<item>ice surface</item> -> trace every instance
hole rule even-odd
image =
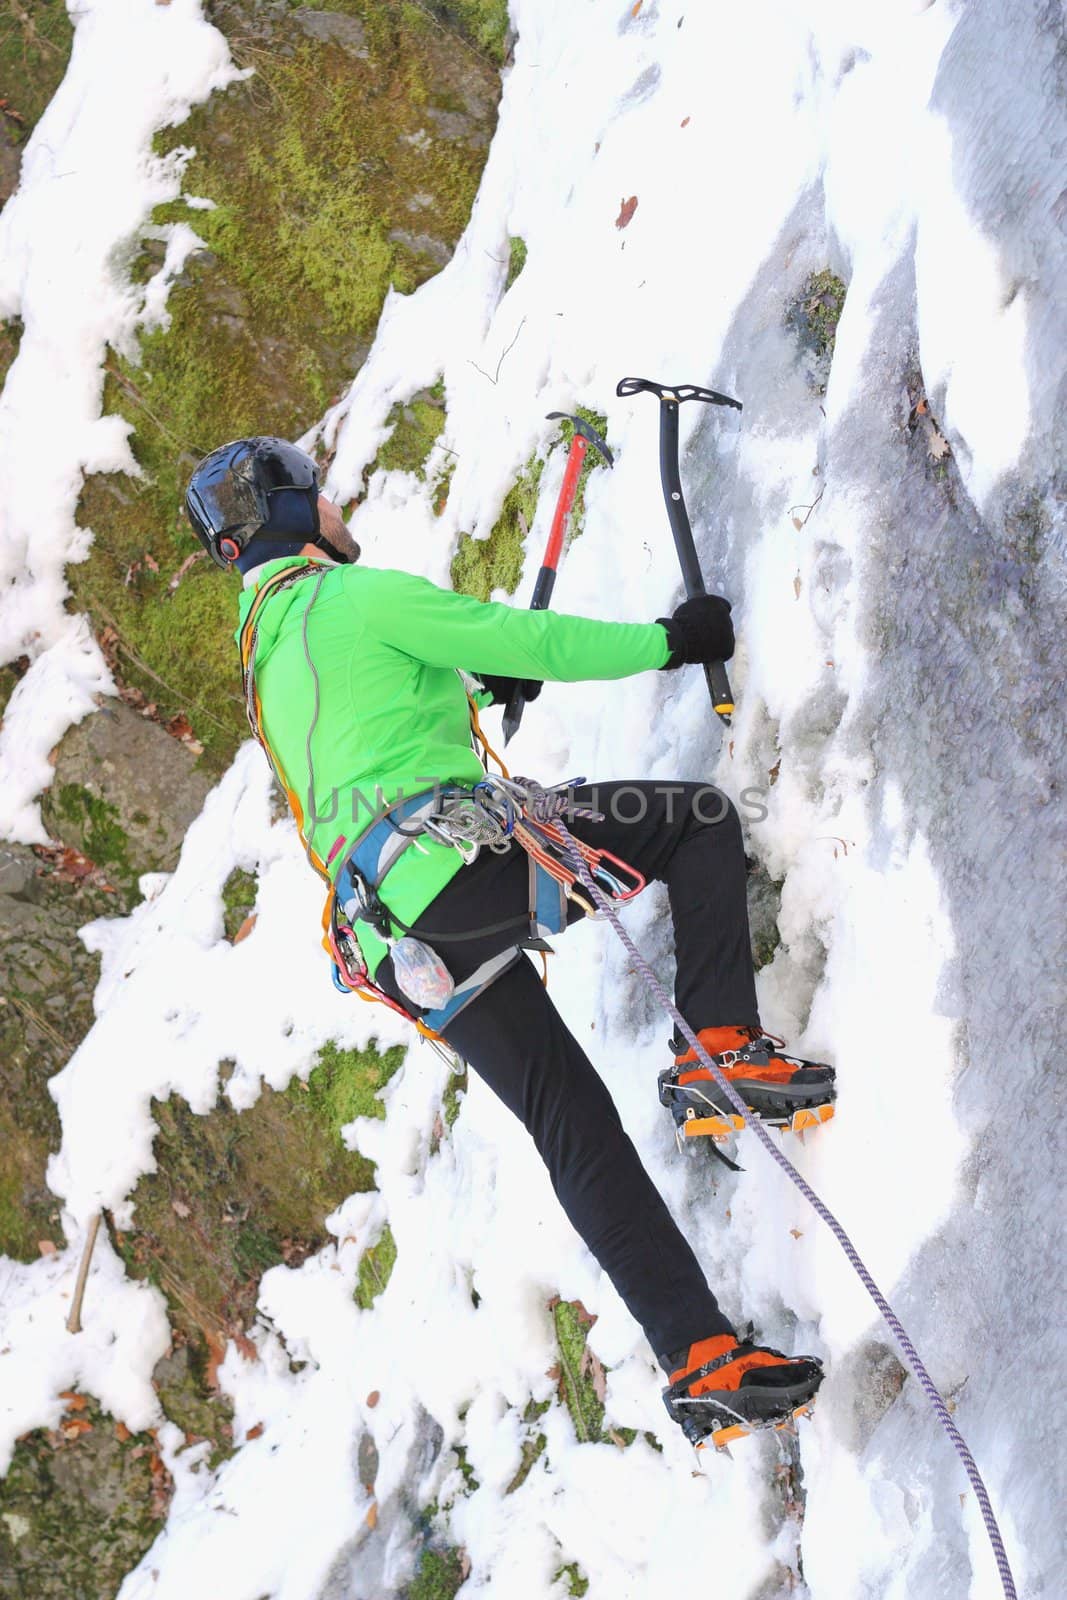
[[[623,374],[709,384],[744,399],[744,414],[683,412],[683,477],[708,580],[732,596],[741,644],[730,669],[740,710],[727,737],[711,718],[700,674],[546,689],[514,745],[516,768],[546,775],[712,776],[749,804],[749,849],[781,887],[780,950],[759,978],[764,1022],[839,1067],[839,1117],[794,1154],[803,1174],[839,1213],[912,1333],[987,1478],[1023,1596],[1064,1593],[1063,1470],[1062,1230],[1055,1223],[1064,1152],[1053,1077],[1064,972],[1060,696],[1065,673],[1061,378],[1064,286],[1062,19],[1055,5],[848,3],[721,8],[515,0],[518,40],[478,201],[452,264],[410,298],[391,296],[369,361],[321,430],[337,447],[329,488],[346,501],[379,446],[390,406],[444,373],[455,478],[442,519],[412,476],[381,473],[354,521],[366,558],[445,578],[456,532],[488,533],[516,469],[552,436],[543,414],[587,402],[606,412],[617,467],[590,480],[585,533],[566,555],[556,598],[566,609],[626,619],[660,615],[680,593],[657,480],[655,402],[613,398]],[[440,1153],[428,1154],[445,1069],[422,1047],[388,1088],[386,1122],[356,1123],[349,1136],[378,1163],[380,1195],[353,1198],[334,1220],[335,1246],[263,1278],[255,1363],[232,1349],[222,1372],[244,1444],[217,1472],[171,1438],[178,1492],[160,1540],[122,1588],[120,1600],[224,1593],[228,1600],[378,1600],[410,1582],[420,1511],[436,1498],[442,1535],[470,1553],[465,1596],[562,1596],[561,1567],[576,1561],[594,1600],[685,1592],[843,1600],[989,1600],[998,1584],[967,1480],[844,1259],[796,1193],[744,1136],[741,1175],[677,1153],[652,1088],[667,1032],[604,930],[573,929],[552,974],[553,998],[604,1071],[631,1133],[730,1313],[773,1343],[823,1354],[831,1375],[799,1445],[806,1502],[802,1531],[783,1504],[775,1445],[754,1440],[693,1476],[689,1449],[665,1428],[651,1352],[561,1214],[526,1137],[476,1080]],[[75,1380],[136,1427],[145,1421],[163,1306],[103,1251],[89,1280],[87,1333],[72,1341],[57,1328],[83,1225],[103,1202],[118,1210],[151,1158],[150,1096],[178,1092],[206,1113],[224,1055],[239,1062],[227,1091],[239,1106],[307,1067],[324,1039],[400,1038],[399,1025],[331,994],[317,949],[316,891],[289,825],[270,822],[262,756],[246,748],[191,830],[178,869],[130,918],[86,930],[104,958],[96,1026],[54,1085],[64,1127],[51,1178],[67,1209],[69,1251],[0,1279],[5,1328],[3,1441],[56,1416],[58,1391]],[[30,615],[43,643],[0,734],[8,834],[30,838],[44,752],[100,681],[84,627],[60,609],[79,471],[125,461],[123,439],[98,418],[101,338],[137,315],[121,283],[68,340],[71,428],[44,481],[31,447],[55,292],[43,263],[57,223],[29,174],[4,219],[3,304],[28,322],[2,401],[7,567],[21,599],[0,640],[17,654]],[[658,1433],[665,1449],[580,1443],[558,1400],[539,1422],[547,1448],[512,1495],[525,1403],[553,1396],[552,1295],[597,1313],[590,1344],[608,1366],[608,1423]],[[154,69],[162,34],[145,31],[140,111],[112,135],[81,136],[79,194],[121,194],[127,236],[178,172],[144,178],[145,129],[176,112]],[[88,51],[114,6],[86,6],[70,75],[35,138],[65,165],[78,105],[110,104]],[[788,317],[810,274],[830,267],[849,285],[829,371],[802,352]],[[219,891],[233,863],[260,872],[256,932],[235,949],[221,942]],[[371,1313],[351,1303],[359,1256],[387,1219],[399,1246],[396,1270]],[[187,102],[225,69],[217,38],[178,0],[142,26],[200,29]],[[635,937],[669,971],[662,897],[653,889],[629,914]],[[562,462],[551,458],[518,598],[528,597]],[[936,460],[909,418],[922,384],[952,456]],[[369,1437],[379,1454],[375,1529],[352,1463]],[[507,235],[527,240],[527,267],[503,294]],[[254,974],[262,1004],[233,1015],[232,989]],[[39,556],[24,537],[31,499],[47,536]],[[462,1445],[480,1486],[469,1493],[453,1452]],[[53,1329],[42,1345],[25,1333],[31,1312]]]

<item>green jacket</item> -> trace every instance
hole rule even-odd
[[[559,681],[620,678],[664,665],[670,652],[662,625],[613,623],[476,601],[401,571],[324,563],[327,572],[311,606],[317,578],[308,578],[266,600],[260,613],[255,669],[264,733],[284,776],[310,820],[307,743],[314,712],[314,680],[305,655],[303,632],[306,615],[308,651],[319,676],[318,716],[310,745],[315,794],[311,846],[335,877],[351,845],[383,804],[448,782],[472,786],[484,771],[472,747],[467,696],[458,671]],[[407,850],[389,874],[382,899],[410,925],[463,865],[456,849],[428,839],[424,849]],[[304,562],[304,557],[265,562],[239,596],[242,625],[260,584],[275,572]],[[386,947],[362,922],[357,930],[372,975]]]

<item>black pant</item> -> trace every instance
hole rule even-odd
[[[656,1355],[662,1357],[715,1333],[731,1331],[693,1254],[647,1174],[602,1080],[559,1016],[529,958],[524,956],[454,1019],[444,1034],[450,1044],[523,1122],[536,1143],[564,1211],[643,1328]],[[573,819],[571,833],[667,885],[675,932],[677,1004],[693,1028],[758,1023],[747,914],[746,869],[739,819],[724,795],[708,786],[642,782],[594,785],[574,791],[575,801],[605,813],[603,822]],[[449,883],[413,927],[431,945],[436,933],[471,933],[463,942],[439,940],[437,947],[457,982],[523,934],[519,922],[528,907],[528,858],[516,845],[503,856],[485,851]],[[376,982],[401,1001],[388,960],[379,969]],[[488,934],[477,931],[515,917],[515,928]],[[584,914],[572,903],[569,922]]]

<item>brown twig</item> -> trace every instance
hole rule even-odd
[[[74,1050],[75,1046],[61,1036],[46,1019],[41,1016],[27,1000],[12,995],[0,996],[0,1004],[10,1004],[25,1015],[34,1026],[68,1055]]]
[[[161,686],[176,700],[180,703],[189,705],[199,714],[208,718],[224,731],[229,731],[228,726],[202,705],[182,695],[142,660],[125,641],[120,633],[116,619],[101,602],[95,602],[95,609],[99,611],[115,635],[115,643],[117,647],[135,667]],[[236,695],[226,695],[235,704],[244,704]]]
[[[801,531],[821,500],[825,491],[825,486],[811,504],[789,506],[787,514],[792,516],[793,524],[797,531]],[[802,520],[792,515],[793,512],[804,509],[805,515]]]
[[[137,388],[110,360],[104,360],[105,371],[119,383],[149,418],[180,451],[187,448],[152,411],[148,406]],[[199,447],[195,447],[200,454]]]
[[[82,1331],[81,1314],[83,1300],[92,1256],[103,1212],[97,1212],[91,1221],[75,1286],[72,1306],[66,1325],[68,1333],[76,1334]]]
[[[524,315],[512,340],[503,352],[497,364],[495,375],[492,377],[475,363],[471,359],[470,364],[482,375],[487,377],[488,381],[496,385],[503,362],[517,341],[527,318]]]

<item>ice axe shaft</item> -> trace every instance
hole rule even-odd
[[[660,402],[660,469],[663,492],[687,598],[706,594],[707,590],[696,551],[681,484],[679,462],[679,404],[690,399],[742,409],[741,402],[712,390],[693,385],[665,386],[646,379],[624,378],[617,386],[617,395],[626,396],[645,391],[655,394]],[[725,725],[729,726],[734,703],[725,663],[718,661],[705,666],[704,671],[714,709]]]
[[[539,570],[529,610],[548,609],[554,587],[568,517],[572,508],[582,467],[591,442],[610,467],[613,463],[612,453],[599,433],[580,417],[564,413],[550,413],[547,418],[569,420],[575,428],[541,568]],[[502,721],[505,747],[519,727],[526,701],[521,681],[516,686],[507,704]]]

